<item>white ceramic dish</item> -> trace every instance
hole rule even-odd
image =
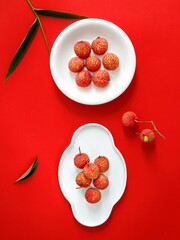
[[[136,64],[136,60],[134,48],[129,38],[123,30],[116,25],[108,21],[100,19],[85,19],[73,23],[66,28],[59,34],[54,43],[52,49],[50,57],[50,69],[54,80],[57,86],[66,96],[75,101],[83,104],[92,105],[96,105],[105,103],[110,101],[116,98],[122,94],[127,88],[131,82],[135,71]],[[68,63],[71,58],[75,56],[73,48],[76,41],[85,40],[90,42],[99,36],[103,37],[107,39],[109,43],[109,47],[107,52],[112,52],[118,55],[120,62],[120,67],[113,71],[109,71],[111,79],[110,84],[105,88],[101,89],[97,87],[92,84],[89,87],[85,88],[78,87],[75,82],[75,73],[70,72],[68,67]]]
[[[127,178],[126,164],[119,150],[115,147],[113,138],[111,134],[108,129],[101,125],[93,123],[82,126],[76,130],[72,137],[71,143],[66,149],[62,155],[59,165],[58,172],[58,178],[61,190],[63,194],[70,204],[72,209],[73,214],[77,221],[82,224],[86,226],[92,227],[100,225],[104,223],[109,217],[114,205],[119,201],[125,189]],[[97,204],[92,204],[87,202],[84,196],[86,188],[77,189],[78,185],[76,184],[75,179],[78,173],[82,170],[75,167],[74,162],[74,157],[78,152],[79,145],[81,148],[82,152],[86,152],[90,156],[90,160],[92,163],[97,156],[102,155],[108,157],[110,164],[109,170],[105,173],[109,180],[109,186],[105,190],[101,190],[102,196],[101,200]]]

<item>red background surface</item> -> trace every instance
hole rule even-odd
[[[112,1],[94,0],[88,1],[54,0],[48,1],[32,0],[32,4],[37,8],[52,9],[70,12],[108,20],[122,28],[128,35],[132,41],[136,52],[137,62],[136,73],[130,86],[120,97],[109,103],[97,106],[88,106],[76,103],[69,99],[60,92],[54,83],[50,73],[48,52],[39,29],[23,59],[5,84],[3,80],[13,56],[32,23],[34,19],[34,15],[25,0],[2,0],[1,4],[0,27],[1,34],[0,43],[0,157],[1,164],[0,185],[0,240],[43,239],[118,239],[129,240],[134,239],[173,240],[180,239],[179,226],[180,209],[179,180],[180,163],[179,156],[179,124],[180,120],[179,107],[180,46],[179,42],[180,34],[179,0],[152,0],[148,1],[140,0]],[[122,199],[115,205],[110,217],[103,225],[92,228],[83,226],[76,221],[72,214],[70,206],[62,194],[58,185],[57,170],[61,155],[69,144],[74,131],[82,125],[90,122],[95,122],[103,125],[111,131],[116,145],[125,158],[128,174],[128,180],[126,189]],[[158,134],[154,144],[143,145],[133,131],[122,128],[121,117],[126,110],[134,110],[140,119],[154,120],[159,130],[167,137],[165,141]],[[41,17],[42,22],[50,45],[51,46],[59,33],[75,20],[56,19],[45,17]],[[37,154],[39,159],[39,165],[37,171],[27,180],[15,184],[14,182],[30,165]]]

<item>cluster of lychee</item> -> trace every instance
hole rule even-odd
[[[78,188],[88,188],[85,192],[85,199],[90,203],[96,203],[100,201],[101,199],[101,191],[99,190],[103,190],[106,189],[109,185],[109,181],[108,177],[104,174],[109,168],[109,161],[107,157],[103,156],[99,156],[93,161],[95,162],[90,162],[90,158],[89,157],[86,153],[82,153],[79,147],[79,153],[75,155],[74,160],[74,164],[77,168],[82,170],[82,171],[78,173],[75,180],[77,185],[78,185]]]
[[[77,73],[75,80],[76,84],[81,87],[85,87],[89,86],[92,82],[98,87],[103,88],[107,86],[110,80],[110,76],[108,71],[106,70],[115,70],[119,65],[119,60],[118,56],[114,53],[106,53],[108,49],[108,42],[105,38],[101,37],[97,37],[97,38],[93,40],[91,44],[87,41],[81,40],[83,41],[79,41],[74,44],[74,51],[76,55],[75,57],[71,58],[68,64],[68,66],[71,72]],[[99,57],[99,56],[103,54],[102,63],[101,65],[101,61]],[[99,69],[103,63],[104,69]],[[94,55],[90,55],[92,51]]]
[[[144,124],[150,124],[153,128],[154,129],[146,128],[144,129],[139,133],[138,134],[142,142],[146,143],[150,143],[154,141],[155,137],[155,132],[157,132],[161,137],[165,139],[165,137],[158,131],[156,126],[152,120],[150,121],[144,121],[138,120],[137,114],[131,111],[126,111],[122,116],[122,124],[126,127],[132,127],[136,125],[137,123]]]

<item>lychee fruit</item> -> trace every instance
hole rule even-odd
[[[88,188],[85,193],[85,198],[88,202],[93,204],[99,202],[101,199],[101,192],[96,188],[90,187],[92,188]]]
[[[140,134],[140,138],[142,142],[148,143],[149,142],[153,142],[155,137],[155,134],[153,130],[151,129],[144,129]]]
[[[87,178],[94,179],[96,179],[99,175],[100,174],[99,169],[99,167],[94,163],[88,163],[84,166],[83,170],[84,174]]]
[[[100,174],[99,177],[93,180],[93,185],[97,188],[101,190],[103,190],[107,188],[109,184],[109,180],[107,176],[103,174]]]
[[[68,66],[70,70],[70,71],[75,72],[79,72],[83,69],[84,65],[84,61],[80,58],[78,57],[74,57],[72,58],[71,58],[68,64]]]
[[[75,43],[74,47],[74,51],[77,56],[81,58],[86,58],[90,56],[91,50],[91,46],[89,42],[85,41],[77,41],[79,42]]]
[[[109,53],[105,54],[102,60],[103,66],[108,70],[115,70],[119,65],[119,59],[117,55],[113,53]]]
[[[107,86],[110,80],[110,76],[108,72],[105,70],[100,70],[96,71],[92,77],[92,80],[94,84],[98,87],[103,88]]]
[[[86,177],[85,176],[83,172],[83,171],[79,173],[78,174],[76,177],[76,182],[78,186],[83,187],[88,187],[90,185],[92,180]]]
[[[85,153],[82,153],[80,149],[80,146],[79,148],[79,152],[76,156],[75,154],[74,161],[74,165],[78,168],[83,169],[86,164],[90,162],[89,156]]]
[[[86,66],[89,71],[96,71],[100,68],[101,64],[101,62],[99,58],[95,56],[89,56],[86,60]]]
[[[97,55],[101,55],[103,54],[107,51],[108,47],[108,41],[104,38],[100,37],[96,37],[98,38],[94,39],[91,45],[91,47],[95,54],[96,53]]]
[[[133,127],[135,124],[137,119],[137,115],[133,112],[131,111],[127,111],[129,112],[125,112],[122,116],[122,122],[125,127]]]
[[[75,78],[75,81],[78,86],[82,87],[86,87],[90,85],[91,83],[92,78],[89,72],[90,71],[84,70],[83,70],[78,73],[77,74]]]
[[[99,168],[100,172],[106,172],[109,168],[109,161],[107,157],[103,156],[98,156],[94,161],[94,162]]]

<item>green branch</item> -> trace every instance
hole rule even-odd
[[[39,17],[34,8],[29,0],[27,0],[27,2],[35,15],[39,23],[42,34],[46,45],[49,52],[50,54],[50,49],[46,36],[41,22]]]

